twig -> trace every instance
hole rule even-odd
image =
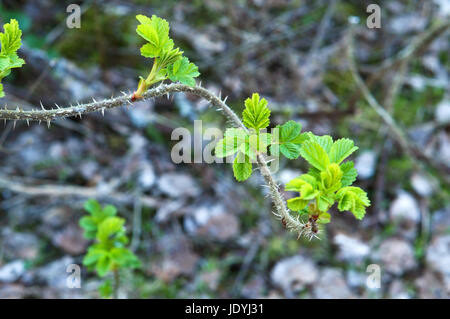
[[[81,115],[97,111],[102,111],[128,104],[132,104],[132,94],[124,94],[124,96],[100,101],[94,101],[90,103],[62,108],[47,110],[43,108],[30,111],[21,110],[18,106],[15,110],[5,109],[0,110],[0,119],[9,120],[43,121],[49,123],[55,119]],[[188,92],[203,98],[209,102],[213,107],[218,108],[231,123],[236,127],[240,127],[247,131],[247,129],[239,118],[223,100],[208,90],[200,86],[192,87],[181,84],[162,84],[147,91],[140,100],[153,98],[179,92]],[[299,236],[305,231],[305,225],[297,218],[292,217],[287,209],[285,201],[268,167],[264,155],[258,155],[257,162],[264,179],[270,190],[272,200],[276,211],[274,214],[281,219],[288,230],[298,232]],[[52,195],[52,191],[58,190],[58,188],[53,187],[46,189],[45,186],[40,186],[32,190],[32,192],[41,194]],[[62,188],[58,193],[70,194],[74,194],[74,190],[81,195],[86,195],[86,189],[82,189],[72,188],[69,190]],[[97,190],[91,188],[88,192],[90,197],[95,195],[89,192]],[[155,201],[152,199],[151,204],[156,205]]]
[[[116,202],[131,203],[135,202],[136,199],[134,195],[118,192],[108,192],[110,193],[101,192],[95,187],[65,186],[64,185],[48,184],[33,186],[26,185],[9,176],[0,175],[0,188],[5,188],[15,192],[25,194],[31,196],[49,196],[53,197],[76,196],[84,198],[104,198],[106,197]],[[148,196],[143,196],[139,199],[146,207],[157,207],[161,205],[160,201]]]
[[[382,107],[371,93],[359,74],[356,65],[354,55],[354,43],[353,30],[349,31],[347,53],[350,71],[357,86],[368,103],[371,108],[378,114],[394,135],[397,141],[404,150],[412,157],[425,160],[429,165],[438,171],[441,171],[447,183],[449,183],[448,174],[443,167],[443,165],[425,153],[418,147],[410,141],[407,136],[397,124],[389,113]]]

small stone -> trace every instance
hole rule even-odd
[[[143,189],[144,190],[149,190],[154,184],[156,180],[156,177],[154,172],[153,167],[150,163],[147,162],[142,165],[140,169],[140,173],[138,179],[140,185]]]
[[[201,281],[206,284],[211,291],[216,291],[218,287],[220,279],[221,273],[219,269],[215,269],[210,271],[201,273],[200,278]]]
[[[68,256],[64,257],[54,261],[41,268],[37,269],[36,274],[37,278],[46,282],[50,287],[63,290],[65,289],[69,290],[67,283],[67,275],[68,277],[67,267],[74,262],[73,258]]]
[[[428,270],[426,270],[424,274],[420,277],[415,280],[415,284],[417,288],[418,292],[417,298],[422,299],[446,299],[450,298],[450,294],[443,283],[442,278],[433,272]]]
[[[318,281],[314,286],[313,289],[316,298],[323,299],[346,299],[355,297],[347,285],[345,281],[344,277],[342,273],[339,269],[330,268],[326,268],[322,270],[322,271]]]
[[[381,265],[382,269],[394,275],[403,275],[404,273],[413,269],[417,266],[412,245],[407,241],[400,239],[395,238],[391,238],[384,241],[380,246],[376,257],[381,261]]]
[[[449,206],[437,211],[432,214],[432,233],[436,235],[439,234],[445,233],[450,231],[450,204]]]
[[[83,236],[83,231],[78,225],[70,224],[62,230],[58,232],[53,236],[52,241],[54,245],[62,249],[66,253],[73,255],[78,255],[84,253],[87,247],[88,242]]]
[[[306,257],[297,255],[281,260],[276,264],[271,273],[271,279],[274,284],[282,288],[286,295],[290,295],[300,291],[316,282],[318,278],[318,272],[317,267],[312,260]]]
[[[13,282],[17,280],[22,276],[25,271],[25,263],[21,260],[17,260],[12,262],[11,262],[1,267],[0,268],[0,282],[4,282],[9,283]]]
[[[24,233],[14,232],[8,228],[4,228],[2,232],[2,236],[3,246],[5,257],[12,259],[34,259],[38,256],[39,250],[39,239],[34,235],[30,233]]]
[[[251,279],[242,287],[241,294],[243,298],[253,299],[258,298],[262,298],[265,290],[265,282],[263,277],[261,276],[255,276]]]
[[[440,123],[449,123],[450,121],[450,100],[446,99],[444,99],[436,106],[435,115],[436,121]]]
[[[418,194],[422,196],[427,197],[433,194],[435,189],[434,186],[430,180],[430,179],[423,175],[418,173],[416,173],[412,175],[411,180],[411,184],[414,189]]]
[[[434,238],[431,243],[427,250],[426,257],[426,262],[429,268],[439,274],[443,280],[445,286],[448,293],[450,293],[450,235],[442,235]]]
[[[235,215],[227,212],[222,204],[216,204],[214,206],[206,205],[194,208],[190,215],[185,220],[184,226],[188,233],[197,236],[213,240],[226,241],[236,237],[239,233],[239,220]]]
[[[158,249],[163,255],[162,260],[152,265],[152,270],[156,277],[157,277],[165,282],[169,282],[182,275],[187,276],[192,275],[199,259],[199,257],[192,249],[191,244],[187,237],[183,235],[174,235],[170,234],[162,237],[157,244]]]
[[[368,256],[370,251],[370,247],[357,238],[349,236],[343,233],[338,233],[334,238],[334,243],[338,246],[339,250],[337,256],[339,260],[360,264],[364,258]]]
[[[410,194],[406,192],[402,191],[392,203],[391,202],[390,211],[391,217],[394,219],[404,219],[409,220],[417,223],[420,219],[420,212],[418,204],[414,197]]]
[[[397,279],[392,282],[389,288],[389,291],[388,293],[391,299],[410,299],[412,296],[410,294],[402,281]]]
[[[363,179],[367,179],[373,176],[375,171],[376,161],[376,157],[377,157],[375,152],[367,150],[368,151],[363,151],[355,160],[355,169],[357,170],[358,174],[358,178]]]
[[[180,197],[184,196],[189,197],[195,197],[199,195],[201,191],[194,180],[190,175],[177,173],[166,173],[161,176],[158,182],[158,186],[161,191],[165,194],[171,197]]]

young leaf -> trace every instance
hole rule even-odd
[[[300,154],[300,150],[301,144],[309,137],[305,134],[301,134],[301,125],[293,121],[289,121],[281,126],[280,125],[275,128],[273,134],[273,143],[275,143],[271,145],[271,151],[272,155],[278,155],[280,151],[286,158],[291,159],[296,159]]]
[[[318,219],[317,222],[321,224],[325,224],[330,223],[331,215],[328,213],[324,212],[320,214]]]
[[[290,210],[295,211],[300,211],[305,208],[309,201],[310,200],[306,200],[299,198],[301,197],[295,197],[297,198],[292,198],[287,200],[287,205]]]
[[[309,163],[313,166],[323,172],[330,163],[328,155],[321,145],[315,141],[309,140],[302,144],[302,146],[300,151],[300,155]]]
[[[245,108],[243,112],[243,123],[249,128],[253,128],[258,134],[261,128],[262,129],[266,128],[269,124],[270,111],[267,106],[267,100],[263,98],[261,101],[258,93],[253,93],[252,97],[245,100]]]
[[[369,200],[365,191],[358,187],[344,187],[336,193],[336,198],[338,202],[338,209],[341,211],[351,211],[357,219],[362,219],[365,214],[365,207],[368,207],[370,204],[370,200]]]
[[[158,17],[154,15],[150,18],[143,15],[137,15],[136,18],[141,24],[137,26],[136,32],[149,43],[145,44],[141,49],[141,54],[145,57],[154,58],[160,56],[163,51],[170,51],[173,47],[173,41],[169,37],[169,25],[167,21]]]
[[[237,181],[244,181],[250,177],[252,173],[252,165],[248,157],[242,153],[239,152],[234,161],[233,165],[233,169],[234,175]]]
[[[1,45],[0,56],[0,81],[11,73],[11,69],[16,68],[20,68],[26,62],[17,55],[17,51],[21,46],[21,38],[22,32],[19,27],[17,20],[11,18],[10,23],[8,23],[3,26],[4,32],[0,34],[0,41]],[[0,82],[0,98],[5,96],[3,89],[3,86]]]
[[[321,189],[328,193],[334,192],[341,188],[341,179],[343,175],[343,173],[338,165],[334,163],[331,163],[326,169],[326,170],[320,173],[321,181]]]
[[[326,153],[329,153],[333,144],[333,142],[332,137],[328,135],[320,136],[314,135],[313,133],[309,132],[308,133],[308,137],[311,141],[315,141],[317,143],[324,149]]]
[[[4,33],[0,33],[1,50],[0,54],[4,56],[9,56],[15,53],[21,46],[21,38],[22,32],[19,27],[17,20],[11,19],[9,23],[8,23],[3,26],[4,30]]]
[[[346,138],[342,138],[342,139],[337,140],[332,146],[330,151],[329,152],[330,162],[340,164],[343,160],[349,156],[355,151],[359,148],[355,146],[354,147],[354,142],[351,140]]]
[[[168,75],[170,80],[176,82],[178,81],[186,85],[195,86],[195,80],[194,78],[199,76],[198,67],[194,64],[189,62],[189,58],[184,57],[181,59],[176,60],[173,64],[168,66],[167,71],[168,69]]]
[[[350,161],[348,161],[340,165],[341,170],[343,174],[341,181],[341,186],[344,187],[349,186],[355,181],[357,176],[357,172],[355,168],[354,167],[354,163]]]
[[[248,134],[242,129],[234,128],[230,128],[225,131],[224,138],[217,143],[215,147],[215,156],[220,157],[226,157],[233,154],[237,152],[239,147],[248,140]]]
[[[124,231],[124,227],[125,221],[123,218],[115,217],[108,217],[98,226],[97,239],[100,243],[107,242],[115,237],[119,237]]]
[[[110,270],[112,265],[112,261],[108,254],[104,254],[106,255],[101,256],[98,261],[95,268],[99,276],[102,277],[106,276],[106,275],[109,271]]]

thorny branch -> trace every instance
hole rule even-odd
[[[28,111],[23,110],[18,107],[15,109],[0,109],[0,119],[18,121],[18,120],[46,122],[49,126],[51,121],[56,119],[77,116],[97,111],[103,112],[107,109],[110,109],[128,104],[132,104],[132,94],[123,94],[123,96],[99,101],[94,100],[90,103],[62,108],[58,106],[53,109],[45,109],[42,105],[40,109]],[[265,182],[269,188],[272,200],[276,211],[273,215],[277,216],[288,230],[297,232],[299,237],[303,234],[313,237],[315,233],[310,232],[310,227],[309,223],[305,224],[297,218],[295,218],[289,213],[284,199],[279,190],[279,186],[275,181],[271,173],[264,156],[259,154],[256,160]],[[226,103],[226,98],[223,100],[210,91],[200,86],[192,87],[181,84],[162,84],[147,91],[140,100],[154,98],[178,92],[188,92],[203,98],[207,100],[214,107],[219,109],[232,124],[233,126],[247,129],[239,118]]]

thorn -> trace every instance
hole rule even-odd
[[[105,108],[103,108],[101,109],[102,115],[103,117],[105,113]]]
[[[223,102],[225,105],[228,98],[228,96],[226,96],[223,101]]]
[[[98,102],[94,99],[96,98],[92,98],[93,102],[96,103]]]
[[[14,120],[13,124],[13,128],[14,130],[16,126],[16,122],[18,121]]]
[[[60,109],[59,105],[55,103],[55,106],[58,108],[56,109]]]
[[[82,116],[81,112],[78,112],[79,117],[81,120]]]
[[[42,110],[46,111],[45,110],[45,109],[41,101],[40,103]]]
[[[29,119],[26,120],[28,127],[29,125]]]
[[[41,125],[41,120],[39,120],[39,125]]]
[[[50,127],[51,120],[47,120],[47,125],[49,129]]]

